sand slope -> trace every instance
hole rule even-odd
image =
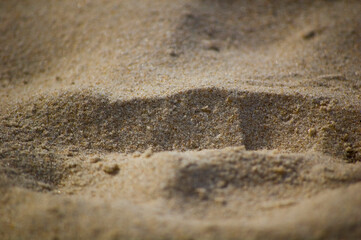
[[[0,239],[357,239],[361,238],[361,104],[361,41],[361,5],[359,1],[230,1],[203,0],[195,1],[29,1],[0,1]]]

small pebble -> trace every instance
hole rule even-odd
[[[197,192],[199,197],[201,200],[205,200],[207,197],[207,192],[205,188],[197,188],[196,191]]]
[[[147,158],[151,157],[153,155],[153,151],[151,147],[147,149],[143,154],[144,157]]]
[[[315,128],[310,128],[308,131],[308,135],[311,137],[315,137],[317,134],[317,132]]]
[[[272,169],[274,173],[275,172],[277,174],[282,175],[282,176],[286,174],[287,173],[286,169],[282,166],[278,166],[280,167],[275,167]]]
[[[227,182],[222,180],[221,180],[217,182],[217,187],[219,188],[223,188],[227,186]]]
[[[66,150],[66,154],[69,158],[70,157],[74,156],[74,153],[68,150],[67,152]]]
[[[90,163],[96,163],[101,161],[103,160],[99,157],[95,157],[90,159]]]
[[[211,111],[209,107],[207,106],[206,106],[202,108],[201,107],[201,111],[207,113],[211,113]]]
[[[222,197],[216,197],[214,200],[214,202],[221,205],[225,205],[226,204],[226,200]]]
[[[313,30],[306,32],[303,36],[302,35],[303,39],[308,40],[314,37],[315,37],[316,33],[314,30]]]
[[[108,174],[114,175],[114,174],[118,173],[119,169],[119,166],[118,165],[114,163],[115,164],[111,164],[105,165],[103,167],[103,171]]]
[[[133,157],[140,157],[141,155],[142,154],[138,151],[137,151],[133,153]]]
[[[202,47],[207,50],[212,50],[218,52],[220,51],[220,42],[215,40],[203,40],[201,43]]]
[[[233,101],[231,97],[230,96],[226,98],[226,102],[228,103],[232,103]]]
[[[172,49],[169,49],[165,52],[168,52],[166,53],[172,57],[178,57],[179,55],[176,51]]]

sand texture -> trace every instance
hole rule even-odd
[[[0,0],[0,240],[37,239],[96,239],[100,240],[161,239],[204,240],[239,239],[361,239],[361,2],[357,0],[177,0],[173,1],[153,0],[93,0]]]

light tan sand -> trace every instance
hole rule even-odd
[[[332,1],[200,0],[153,1],[23,0],[2,1],[0,7],[0,239],[265,239],[361,239],[361,2],[357,0]]]

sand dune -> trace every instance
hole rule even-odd
[[[249,0],[145,1],[31,1],[0,1],[0,239],[359,239],[361,235],[361,122],[361,68],[361,5],[359,1],[281,1]]]

